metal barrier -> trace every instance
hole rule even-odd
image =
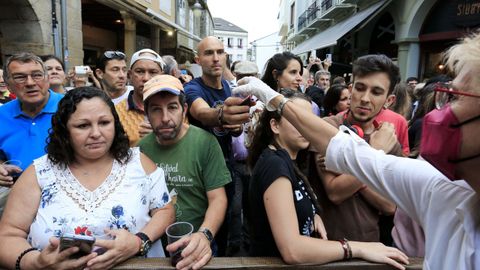
[[[278,268],[285,269],[297,269],[320,270],[345,270],[349,269],[358,270],[390,270],[394,268],[387,265],[372,263],[360,260],[344,261],[336,262],[320,265],[286,265],[280,258],[266,257],[217,257],[212,259],[203,269],[244,269],[274,269]],[[170,258],[133,258],[117,266],[113,269],[144,269],[153,270],[174,269],[170,263]],[[406,268],[410,270],[422,270],[423,258],[410,258],[410,263]]]

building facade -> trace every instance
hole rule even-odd
[[[463,36],[474,31],[480,27],[480,0],[355,0],[281,0],[279,18],[282,43],[285,48],[302,57],[305,61],[313,52],[323,60],[328,53],[333,54],[332,74],[342,75],[351,68],[351,62],[359,56],[371,53],[383,53],[397,61],[403,79],[412,76],[424,79],[443,72],[442,52]]]
[[[117,50],[124,51],[129,58],[136,50],[144,48],[151,48],[163,55],[169,54],[175,56],[179,63],[192,62],[196,45],[203,37],[213,34],[213,22],[206,0],[126,0],[122,1],[110,0],[53,0],[49,1],[21,0],[1,0],[0,5],[0,50],[2,64],[8,55],[21,51],[30,51],[37,54],[55,54],[65,60],[68,66],[84,64],[94,66],[99,55],[106,50]]]
[[[232,63],[235,61],[243,61],[248,60],[247,58],[248,32],[230,22],[227,21],[221,18],[214,18],[214,35],[220,39],[224,44],[225,50],[229,57]]]
[[[281,38],[278,32],[276,32],[261,38],[255,40],[251,42],[251,55],[250,60],[256,63],[259,69],[259,72],[263,75],[264,68],[268,59],[272,57],[274,54],[283,52],[283,47],[281,43]]]

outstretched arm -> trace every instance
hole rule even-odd
[[[284,177],[280,177],[271,184],[264,193],[263,199],[270,226],[277,246],[284,261],[289,264],[298,264],[311,263],[322,264],[343,259],[344,255],[344,251],[340,242],[309,237],[299,234],[299,227],[293,198],[291,195],[293,192],[290,180]],[[371,261],[389,264],[399,269],[405,269],[399,262],[407,264],[408,260],[407,256],[395,248],[387,247],[380,243],[374,243],[354,242],[350,242],[353,257]]]
[[[261,81],[252,77],[247,77],[238,82],[240,86],[234,89],[234,93],[251,94],[256,96],[267,105],[267,109],[274,110],[283,104],[282,116],[286,118],[311,144],[319,153],[326,154],[327,169],[332,169],[336,171],[352,174],[379,193],[391,199],[400,207],[409,212],[412,218],[421,223],[430,203],[431,189],[440,179],[446,179],[443,175],[426,162],[387,155],[382,151],[372,149],[365,141],[354,134],[344,134],[324,120],[290,102],[284,102],[284,97],[273,90]],[[380,129],[376,136],[380,136],[387,141],[393,140],[385,129]]]
[[[196,119],[200,121],[203,125],[213,127],[225,125],[233,125],[237,125],[242,124],[249,121],[249,106],[238,106],[243,100],[238,97],[228,97],[224,102],[223,107],[216,108],[212,108],[208,105],[206,101],[201,98],[197,98],[192,104],[190,108],[190,114]]]

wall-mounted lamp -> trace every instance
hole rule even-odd
[[[196,18],[199,18],[201,16],[202,12],[203,9],[201,5],[198,1],[199,0],[196,0],[194,5],[192,7],[193,13]]]
[[[439,70],[442,70],[446,67],[442,64],[438,64],[437,67]]]
[[[114,21],[116,24],[121,24],[124,22],[120,19],[118,19]]]
[[[173,31],[168,31],[167,34],[168,36],[172,36],[173,35]]]

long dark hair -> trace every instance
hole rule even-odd
[[[104,92],[97,88],[93,87],[81,87],[69,90],[59,103],[57,112],[52,118],[52,124],[47,141],[46,151],[50,160],[54,163],[66,166],[75,160],[74,151],[71,145],[71,141],[70,134],[67,127],[67,123],[71,116],[76,110],[78,105],[82,100],[97,97],[104,101],[109,107],[114,118],[115,135],[110,149],[110,153],[118,162],[125,163],[130,159],[131,153],[129,146],[129,140],[121,124],[113,103],[109,97]]]
[[[336,106],[340,100],[342,92],[348,87],[342,84],[335,84],[330,86],[326,93],[323,101],[323,105],[325,112],[325,116],[331,115],[335,115],[339,113],[336,108]]]
[[[270,144],[276,146],[274,147],[278,150],[282,149],[276,141],[275,141],[273,132],[270,126],[270,120],[274,118],[277,122],[281,120],[281,115],[276,111],[272,111],[264,110],[261,115],[255,129],[253,138],[249,148],[247,162],[250,170],[252,170],[262,153]],[[298,177],[302,179],[306,187],[308,195],[310,196],[316,208],[318,213],[321,208],[318,202],[316,194],[315,194],[307,177],[300,170],[296,162],[292,161],[295,172]],[[301,92],[289,89],[281,89],[280,92],[282,94],[287,98],[295,99],[299,98],[311,102],[310,98]]]
[[[409,87],[406,83],[402,82],[399,82],[394,88],[393,93],[395,96],[395,102],[392,106],[391,104],[389,109],[390,109],[397,113],[402,115],[403,116],[407,119],[411,118],[410,117],[411,110],[412,104],[411,98],[408,93],[407,88]]]
[[[261,80],[268,85],[274,90],[277,91],[278,87],[277,78],[272,74],[275,69],[277,76],[281,75],[287,67],[290,61],[295,60],[299,62],[300,68],[300,74],[303,75],[303,67],[302,63],[301,58],[295,55],[290,52],[286,51],[287,52],[278,53],[274,55],[268,60]]]

